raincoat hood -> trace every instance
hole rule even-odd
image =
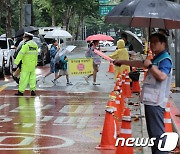
[[[117,47],[118,49],[122,49],[125,48],[125,43],[123,39],[121,39],[117,41]]]

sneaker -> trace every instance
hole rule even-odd
[[[55,86],[56,84],[57,86],[58,81],[57,83],[57,80],[51,80]]]
[[[88,77],[84,77],[84,79],[89,85],[89,78]]]
[[[67,82],[67,86],[72,85],[74,85],[70,82]]]
[[[36,95],[35,91],[31,91],[31,96],[36,96]]]
[[[13,95],[19,96],[23,96],[23,92],[22,94],[19,90],[16,94]]]
[[[100,85],[100,83],[93,82],[93,85]]]

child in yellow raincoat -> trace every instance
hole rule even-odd
[[[115,60],[129,60],[129,54],[126,48],[125,47],[125,43],[123,39],[120,39],[117,43],[117,50],[108,57],[110,57]],[[130,70],[130,67],[126,65],[122,65],[119,67],[120,66],[115,66],[115,78],[117,78],[118,73],[124,74],[123,73],[123,71],[127,70],[129,74]]]

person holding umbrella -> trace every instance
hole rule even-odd
[[[121,39],[123,39],[125,43],[125,47],[129,50],[127,51],[133,51],[134,49],[132,44],[128,41],[127,34],[123,33],[122,35],[121,33]]]
[[[44,76],[43,77],[43,82],[45,82],[45,78],[53,73],[55,73],[55,78],[59,77],[58,76],[58,74],[59,70],[57,68],[56,70],[55,63],[55,57],[57,53],[60,49],[59,45],[57,40],[54,39],[52,42],[52,45],[50,49],[50,72],[48,73]]]
[[[125,47],[125,43],[123,39],[119,39],[121,40],[117,41],[117,50],[109,56],[111,58],[117,60],[129,60],[129,55],[127,49]],[[121,65],[123,66],[115,66],[115,80],[117,77],[118,73],[123,74],[123,73],[126,69],[129,74],[130,70],[130,67],[125,65]]]
[[[90,82],[88,81],[91,76],[93,76],[93,85],[100,85],[100,84],[96,82],[97,74],[98,70],[99,72],[99,67],[101,63],[101,59],[99,55],[96,54],[93,50],[97,49],[98,45],[99,45],[99,41],[97,40],[93,40],[92,45],[89,51],[87,52],[89,52],[88,55],[90,56],[87,56],[93,58],[93,70],[94,68],[93,74],[91,74],[86,77],[85,76],[85,80],[88,84]]]
[[[156,137],[155,145],[152,148],[152,153],[155,154],[166,154],[169,152],[163,152],[158,149],[158,145],[160,137],[164,132],[165,134],[164,118],[164,114],[169,95],[172,75],[172,60],[167,50],[167,39],[164,35],[159,33],[155,33],[150,36],[150,46],[152,51],[155,56],[153,60],[146,59],[145,61],[134,61],[120,60],[116,60],[112,63],[117,66],[125,65],[137,67],[144,67],[148,69],[148,73],[143,85],[141,99],[142,102],[145,106],[145,113],[148,133],[150,138]],[[164,140],[165,142],[165,138],[163,138]]]

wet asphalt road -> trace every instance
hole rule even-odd
[[[53,75],[49,76],[44,84],[41,80],[41,76],[46,74],[49,70],[49,65],[38,67],[36,71],[39,81],[37,84],[37,97],[31,97],[28,90],[25,92],[25,96],[21,97],[15,97],[14,94],[17,90],[17,86],[10,76],[6,76],[5,80],[0,80],[0,154],[35,154],[33,153],[41,154],[86,154],[114,154],[116,151],[99,151],[94,148],[100,143],[101,136],[100,133],[102,130],[105,112],[104,110],[108,100],[109,93],[113,88],[114,83],[113,79],[113,75],[107,72],[109,65],[106,61],[103,61],[97,79],[101,86],[93,86],[91,81],[89,85],[85,82],[82,76],[74,77],[70,75],[70,79],[74,86],[66,86],[66,81],[64,76],[59,81],[58,85],[54,86],[51,81],[53,79]],[[69,55],[70,58],[84,57],[84,51],[77,51]]]

